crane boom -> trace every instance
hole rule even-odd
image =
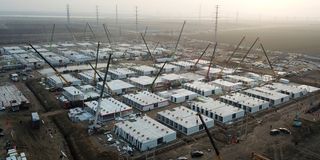
[[[97,66],[99,58],[99,52],[100,44],[100,40],[98,43],[96,54],[95,66],[95,70],[97,70]],[[94,84],[96,84],[96,72],[94,72],[94,78],[93,76],[94,80]]]
[[[242,43],[245,39],[245,35],[238,44],[232,53],[227,60],[225,64],[221,70],[218,75],[219,75],[220,78],[221,76],[223,71],[226,67],[228,63],[229,63],[231,59],[237,51]]]
[[[239,63],[234,69],[234,74],[238,68],[242,63],[244,60],[248,55],[259,39],[259,37],[256,38],[256,39],[249,49],[246,53],[244,57],[243,57]]]
[[[161,73],[167,62],[164,62],[163,66],[162,66],[154,79],[151,85],[151,91],[153,94],[154,90],[154,85],[157,79]]]
[[[99,73],[99,71],[98,73],[96,69],[95,71],[95,69],[90,62],[87,62],[89,65],[94,71],[98,76],[100,79],[104,79],[103,78]]]
[[[220,153],[211,135],[208,129],[206,124],[205,123],[203,119],[203,117],[202,117],[200,112],[198,112],[197,115],[199,116],[200,120],[201,121],[203,126],[204,126],[206,132],[212,145],[219,160],[223,160],[222,159],[220,155]]]
[[[50,40],[50,49],[51,51],[53,40],[53,39],[55,31],[55,24],[53,24],[53,26]]]
[[[96,37],[95,33],[94,33],[92,28],[91,27],[89,23],[87,23],[87,25],[91,32],[94,38],[96,39]]]
[[[68,31],[72,36],[73,40],[76,42],[77,41],[75,36],[68,24],[65,25]]]
[[[212,56],[210,60],[210,64],[209,64],[206,76],[206,79],[209,80],[209,75],[211,66],[212,66],[213,61],[217,46],[217,42],[216,41],[214,48]]]
[[[185,20],[180,31],[180,33],[176,44],[175,47],[174,53],[176,53],[178,46],[179,43],[184,29],[186,22]]]
[[[33,47],[32,44],[29,44],[30,47],[44,60],[55,72],[57,76],[61,77],[64,82],[68,85],[71,83],[68,81],[68,79],[67,81],[65,77],[61,75],[59,71],[49,62],[46,58]]]
[[[111,33],[109,32],[107,27],[104,23],[103,26],[103,27],[109,43],[111,46],[111,39],[109,34]]]
[[[158,41],[155,46],[152,53],[155,53],[155,51],[157,48],[160,42]]]
[[[275,72],[270,60],[265,50],[263,45],[262,44],[261,42],[260,45],[265,56],[272,71],[275,78],[277,79],[277,75],[276,72]]]
[[[206,52],[209,47],[210,47],[211,43],[209,43],[205,49],[197,60],[194,65],[194,68],[196,68],[198,63],[199,63],[200,60]]]
[[[96,113],[94,121],[94,127],[98,127],[97,126],[98,117],[100,112],[101,107],[100,107],[103,96],[104,88],[105,88],[104,85],[105,87],[108,72],[111,59],[112,54],[109,54],[108,64],[107,65],[106,72],[104,76],[102,88],[100,93],[100,97],[98,103],[96,111]]]
[[[153,57],[151,52],[150,51],[147,43],[146,42],[145,38],[141,32],[140,34],[147,49],[149,56],[153,59],[155,58]]]

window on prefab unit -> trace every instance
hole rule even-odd
[[[189,96],[184,97],[187,99],[185,100],[189,100]]]
[[[250,108],[247,109],[249,110],[247,111],[252,112],[252,109]]]
[[[157,144],[159,144],[163,143],[163,137],[157,139]]]
[[[215,90],[212,90],[212,94],[215,94]]]
[[[206,109],[205,113],[207,117],[208,115],[208,111]]]
[[[216,113],[215,117],[216,121],[218,119],[218,115]]]
[[[236,114],[232,114],[232,119],[236,118]],[[248,109],[251,110],[251,108]]]
[[[201,130],[205,127],[202,125],[203,124],[199,125],[199,130]]]
[[[187,134],[187,128],[185,127],[183,127],[183,132]]]
[[[223,117],[219,116],[219,121],[223,122]]]
[[[281,102],[285,101],[283,100],[285,99],[281,98]]]
[[[210,117],[213,118],[213,114],[214,113],[210,112]]]
[[[259,108],[260,111],[262,109],[262,105],[260,105]]]
[[[158,107],[158,103],[155,103],[154,106],[155,108]]]

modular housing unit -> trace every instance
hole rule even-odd
[[[94,82],[94,80],[97,82],[102,81],[105,75],[105,73],[100,72],[102,71],[96,71],[99,73],[95,75],[97,76],[94,78],[95,71],[91,70],[86,70],[88,71],[85,71],[78,73],[79,80],[80,79],[84,82],[88,84],[90,84]],[[105,80],[109,81],[111,80],[111,76],[109,75],[107,75],[107,79]],[[102,78],[102,79],[98,76],[100,75]]]
[[[197,81],[196,81],[192,83],[186,83],[182,85],[183,87],[184,88],[199,94],[200,95],[204,96],[217,95],[222,94],[222,88],[219,86],[203,82]]]
[[[167,98],[171,100],[171,102],[177,103],[181,103],[187,101],[195,99],[197,96],[198,98],[198,94],[189,90],[185,89],[176,89],[174,90],[164,91],[157,93],[162,97]]]
[[[176,72],[180,71],[180,67],[178,66],[166,63],[166,64],[163,69],[162,72],[168,73],[172,72]],[[162,68],[163,64],[164,63],[158,63],[160,64],[155,64],[154,66],[159,69]]]
[[[113,98],[103,98],[100,103],[100,112],[98,115],[98,120],[101,121],[106,121],[115,119],[117,117],[125,117],[129,115],[134,112],[133,111],[132,108],[125,104]],[[99,99],[98,101],[95,101],[85,102],[86,110],[93,115],[96,115],[98,104]]]
[[[131,94],[123,95],[123,102],[142,111],[149,111],[153,109],[158,108],[164,107],[169,105],[169,101],[168,100],[157,95],[153,93],[151,93],[147,91],[143,91],[135,94]]]
[[[158,69],[155,68],[150,66],[144,65],[140,66],[135,66],[130,68],[137,73],[139,75],[143,76],[156,74],[158,70]]]
[[[168,74],[164,74],[158,78],[163,82],[163,83],[168,84],[175,86],[180,85],[180,84],[185,82],[186,80],[185,78],[179,75],[172,73]]]
[[[84,100],[90,100],[99,98],[100,94],[97,92],[95,87],[90,85],[81,85],[83,86],[79,86],[80,91],[83,92],[84,96]]]
[[[93,60],[95,59],[93,57],[82,54],[79,53],[75,51],[68,50],[66,51],[62,51],[62,54],[66,57],[72,61],[77,63],[81,63]]]
[[[176,132],[160,123],[147,116],[142,116],[134,119],[131,119],[117,123],[115,125],[114,130],[115,134],[121,137],[128,142],[133,146],[139,150],[141,151],[145,151],[150,150],[164,144],[174,141],[176,138]]]
[[[155,77],[143,76],[139,76],[141,77],[135,77],[129,78],[130,83],[134,84],[137,87],[141,89],[150,89],[151,87],[152,82],[154,81]],[[154,84],[154,87],[158,86],[157,85],[157,84],[161,84],[163,82],[159,79],[157,79]]]
[[[270,105],[270,107],[276,106],[285,102],[289,101],[290,97],[289,95],[283,94],[276,91],[273,91],[263,87],[255,87],[255,88],[244,90],[243,93],[250,96],[261,99],[267,101],[269,101]]]
[[[186,135],[189,135],[197,133],[200,131],[204,129],[204,127],[199,117],[196,112],[186,107],[182,106],[178,107],[176,107],[172,109],[162,111],[157,113],[157,119],[164,124]],[[205,123],[208,128],[212,128],[214,125],[214,120],[208,117],[204,116],[203,115],[203,119]]]
[[[60,76],[55,75],[47,77],[47,82],[50,87],[58,88],[62,88],[66,83]],[[76,78],[70,74],[62,74],[63,77],[69,82],[70,82],[70,84],[74,86],[78,86],[81,85],[81,80],[80,80]]]
[[[239,82],[242,83],[243,86],[248,87],[253,87],[257,85],[257,82],[253,79],[246,77],[235,75],[226,75],[225,80],[235,83]]]
[[[214,119],[216,122],[225,123],[231,122],[243,117],[245,112],[244,111],[244,110],[219,101],[214,100],[210,98],[206,98],[206,100],[204,101],[193,101],[191,104],[191,109],[204,115]]]
[[[320,88],[314,87],[315,86],[303,85],[302,85],[297,86],[301,89],[306,89],[308,93],[316,92],[320,90]]]
[[[128,92],[131,92],[129,91],[135,87],[131,84],[121,80],[112,80],[108,82],[105,83],[110,87],[111,93],[109,90],[107,86],[105,86],[105,91],[110,92],[108,93],[119,95],[124,94]],[[97,89],[100,90],[102,89],[103,82],[98,82],[97,85]]]
[[[23,65],[26,67],[35,68],[39,68],[43,66],[44,65],[44,61],[40,58],[36,56],[32,53],[23,53],[21,54],[14,54],[13,57]]]
[[[19,110],[20,106],[26,105],[30,104],[29,100],[25,97],[19,89],[14,85],[3,85],[5,86],[0,86],[0,95],[1,93],[0,100],[0,108],[2,109],[9,108],[9,107],[14,111],[15,111]]]
[[[233,93],[230,95],[220,96],[220,101],[231,105],[236,107],[241,108],[246,112],[253,113],[266,109],[269,107],[269,102],[267,101],[252,97],[249,96],[241,93]]]
[[[184,79],[188,82],[200,81],[204,81],[205,80],[205,76],[191,72],[186,72],[188,73],[183,73],[178,75],[185,78]]]
[[[301,97],[307,94],[309,92],[305,89],[299,88],[298,86],[294,85],[279,83],[273,83],[271,84],[263,86],[271,90],[275,90],[276,91],[290,96],[291,99],[293,99]]]
[[[135,76],[136,74],[135,72],[127,68],[118,68],[116,69],[111,69],[110,68],[109,73],[111,77],[111,79],[123,79]]]
[[[63,90],[62,94],[69,102],[78,101],[82,101],[84,100],[84,96],[83,92],[73,86],[69,86],[71,87],[64,87]]]
[[[221,87],[223,91],[229,92],[232,91],[236,91],[242,88],[242,84],[240,83],[235,83],[227,81],[220,79],[216,79],[216,80],[209,82],[209,83],[217,85]]]
[[[176,62],[171,62],[171,64],[175,65],[180,67],[181,70],[189,70],[194,69],[195,66],[193,65],[195,64],[187,61],[178,61]]]
[[[45,52],[40,54],[45,57],[47,61],[48,59],[49,63],[55,66],[64,66],[70,63],[70,60],[69,59],[65,57],[52,52]]]

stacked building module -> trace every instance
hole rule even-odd
[[[244,110],[227,104],[220,101],[217,101],[210,98],[204,98],[201,100],[192,102],[191,107],[191,109],[195,111],[205,115],[209,117],[214,119],[216,121],[222,123],[226,123],[231,122],[244,116]]]
[[[174,141],[176,138],[176,132],[147,116],[141,116],[143,117],[138,117],[135,119],[131,119],[117,123],[115,125],[114,130],[115,134],[123,138],[124,139],[139,150],[141,151],[145,151],[150,150],[164,144]]]
[[[161,122],[172,128],[179,131],[184,134],[189,135],[196,133],[204,129],[204,127],[196,112],[190,109],[183,106],[181,106],[168,110],[162,111],[157,113],[157,119]],[[214,126],[214,120],[211,118],[205,116],[203,119],[204,120],[207,127],[210,128]]]
[[[227,81],[221,79],[217,79],[211,82],[208,83],[214,84],[220,86],[223,90],[224,91],[228,92],[231,91],[236,91],[242,88],[242,84],[240,83],[235,83]]]
[[[133,111],[132,108],[121,102],[113,98],[105,98],[101,100],[100,108],[100,112],[98,116],[98,120],[101,121],[106,121],[115,119],[117,117],[125,117],[129,115],[134,112]],[[86,110],[93,115],[96,115],[98,105],[98,101],[91,101],[89,102],[85,102]]]
[[[286,84],[280,83],[273,83],[269,85],[267,85],[263,86],[271,90],[275,90],[276,91],[290,96],[291,99],[298,98],[303,96],[307,94],[308,93],[307,89],[304,89],[299,87],[295,85]]]
[[[138,73],[136,74],[143,76],[156,74],[158,70],[157,68],[156,70],[156,68],[144,65],[140,66],[137,66],[130,68],[134,71]]]
[[[47,61],[48,59],[49,63],[55,66],[64,66],[70,63],[70,60],[69,59],[65,57],[52,52],[45,52],[40,54],[45,57]]]
[[[135,72],[127,68],[118,68],[116,69],[111,69],[109,70],[109,74],[110,74],[112,79],[123,79],[135,76],[136,74]]]
[[[266,109],[269,107],[269,102],[267,101],[252,97],[249,96],[241,93],[234,93],[230,95],[221,96],[220,99],[220,101],[231,105],[236,107],[241,108],[246,112],[253,113]]]
[[[139,92],[136,94],[131,94],[123,95],[123,102],[138,109],[142,111],[149,111],[156,108],[164,107],[169,105],[169,101],[168,100],[157,95],[149,92],[147,91],[141,91],[143,92]]]
[[[141,76],[139,77],[135,77],[129,78],[130,83],[134,84],[137,87],[141,89],[150,89],[153,81],[154,81],[155,78],[153,77],[145,76]],[[154,82],[154,86],[158,86],[157,85],[162,83],[163,82],[159,79],[156,79],[155,84]]]
[[[95,82],[102,81],[105,75],[106,74],[99,71],[98,72],[97,70],[98,74],[97,73],[95,79],[94,78],[95,71],[91,70],[87,70],[89,71],[84,71],[79,73],[78,75],[81,80],[86,83],[89,84],[93,83],[95,81],[93,80],[97,81]],[[108,74],[107,77],[107,79],[105,80],[110,81],[111,79],[111,78]],[[99,74],[102,78],[102,79],[97,75]]]
[[[0,86],[0,95],[1,93],[0,100],[0,108],[1,110],[6,108],[10,108],[13,111],[18,111],[20,108],[20,106],[24,106],[29,104],[30,103],[26,97],[15,87],[17,86],[11,85],[7,85],[3,86]]]
[[[22,54],[13,54],[13,57],[23,65],[26,67],[35,68],[39,68],[43,66],[44,65],[44,61],[40,58],[36,56],[32,53],[24,53]]]
[[[176,72],[180,71],[180,67],[175,65],[169,64],[167,63],[164,67],[162,72],[168,73],[172,72]],[[159,69],[163,66],[163,63],[159,63],[161,64],[155,64],[154,66]]]
[[[196,81],[192,83],[187,83],[183,84],[183,88],[184,88],[199,94],[200,95],[204,96],[217,95],[222,93],[222,89],[221,87],[216,85],[210,84],[203,82]]]
[[[58,88],[62,88],[62,87],[67,84],[66,83],[62,78],[62,77],[55,75],[47,77],[47,82],[50,87]],[[71,84],[69,85],[77,86],[81,85],[81,80],[80,80],[69,74],[62,74],[62,76]]]
[[[228,81],[236,83],[238,82],[242,83],[243,86],[248,87],[253,87],[257,85],[257,82],[253,79],[246,77],[235,75],[227,75],[225,79]]]
[[[109,93],[119,95],[124,94],[128,92],[131,92],[129,91],[135,87],[132,84],[125,82],[121,80],[111,80],[113,81],[106,82],[105,91]],[[97,89],[100,90],[102,89],[103,82],[98,82],[97,85]],[[109,91],[109,89],[110,88],[111,91]],[[106,86],[109,86],[109,88],[108,87]]]
[[[172,102],[176,103],[180,103],[191,100],[196,99],[194,98],[198,97],[198,94],[189,90],[185,89],[177,89],[175,90],[163,91],[158,93],[160,96],[171,100]]]
[[[264,100],[269,101],[270,105],[270,107],[278,105],[283,103],[289,101],[290,97],[289,95],[283,94],[273,90],[267,89],[269,88],[261,87],[255,87],[255,88],[244,90],[244,92],[243,93],[252,97],[258,98]]]
[[[195,66],[193,65],[195,64],[187,61],[178,61],[176,62],[172,62],[172,64],[173,64],[180,67],[182,70],[187,70],[194,69]]]

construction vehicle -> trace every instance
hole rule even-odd
[[[29,44],[29,45],[42,59],[54,70],[55,74],[63,80],[66,84],[68,87],[71,83],[56,69],[41,53],[40,53],[31,45],[33,44]]]
[[[12,73],[14,74],[10,74],[10,79],[14,82],[18,82],[19,80],[19,75],[16,73]]]
[[[216,154],[216,159],[221,160],[222,160],[222,158],[218,149],[209,131],[205,122],[204,121],[202,116],[200,112],[198,112],[197,115],[198,115],[203,126],[212,145]]]
[[[205,49],[197,60],[194,65],[194,72],[196,70],[197,66],[197,65],[202,57],[203,57],[209,47],[210,47],[211,43],[209,43]]]
[[[162,66],[154,79],[150,87],[150,91],[153,93],[155,89],[155,83],[157,79],[161,73],[167,62],[164,62],[163,66]]]
[[[103,95],[104,91],[104,88],[106,87],[104,87],[106,83],[107,76],[110,64],[112,54],[109,55],[108,63],[106,69],[105,75],[103,81],[103,83],[100,94],[97,107],[96,112],[96,113],[93,126],[93,131],[94,131],[100,127],[98,124],[98,119],[100,112],[101,107],[101,103],[104,93]]]
[[[238,44],[234,50],[225,63],[225,65],[224,65],[219,73],[217,78],[220,79],[222,78],[222,74],[227,65],[238,50],[240,46],[245,39],[245,35]]]
[[[212,65],[216,50],[217,46],[217,42],[216,42],[214,47],[213,54],[212,54],[208,68],[205,79],[206,81],[210,81],[210,75],[209,77],[211,67]]]

